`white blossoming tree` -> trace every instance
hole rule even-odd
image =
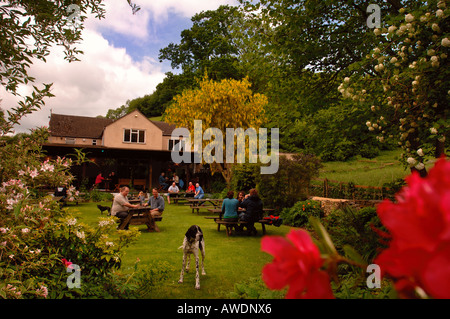
[[[366,123],[367,129],[377,135],[377,138],[381,143],[393,138],[404,150],[402,159],[411,169],[419,171],[422,176],[426,175],[425,163],[430,157],[439,157],[445,153],[449,133],[450,73],[448,56],[450,48],[450,12],[448,1],[430,1],[425,5],[411,13],[401,8],[399,16],[391,21],[390,26],[375,29],[374,33],[380,38],[380,45],[360,63],[353,65],[354,73],[339,86],[339,90],[345,98],[349,98],[365,107],[370,108],[372,116]]]

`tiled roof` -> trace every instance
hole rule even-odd
[[[175,125],[164,122],[158,121],[150,121],[154,124],[160,129],[162,130],[163,134],[164,135],[169,136],[171,135],[173,131],[176,127]]]
[[[112,119],[92,117],[79,116],[56,114],[52,113],[50,119],[49,127],[52,136],[63,137],[84,138],[101,139],[105,127],[114,122]],[[154,124],[162,131],[163,135],[170,136],[176,127],[175,125],[159,121],[154,121],[148,120]],[[119,119],[115,121],[121,120]]]
[[[81,138],[87,138],[98,139],[102,137],[103,131],[105,127],[114,121],[111,119],[90,117],[67,115],[56,114],[52,113],[50,119],[49,128],[52,136],[66,137]]]

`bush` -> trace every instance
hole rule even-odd
[[[107,192],[101,192],[98,190],[93,190],[89,192],[89,200],[94,202],[111,201],[113,200],[113,196],[111,193]]]
[[[364,273],[360,274],[353,273],[349,273],[339,277],[339,283],[332,282],[332,287],[334,296],[338,299],[392,299],[398,297],[392,283],[389,279],[384,278],[381,282],[381,289],[368,289],[366,281],[367,279]]]
[[[175,268],[166,261],[153,261],[143,269],[139,269],[139,260],[137,260],[134,266],[134,272],[125,274],[119,271],[113,271],[111,275],[111,280],[107,288],[111,295],[118,295],[122,298],[148,298],[155,297],[152,295],[154,287],[155,288],[171,277]]]
[[[386,231],[378,217],[376,212],[376,208],[372,207],[363,208],[359,210],[355,210],[347,206],[340,210],[336,210],[323,219],[323,224],[326,228],[331,236],[336,247],[341,253],[344,253],[343,249],[345,245],[351,245],[363,258],[369,265],[379,250],[386,246],[380,241],[380,237],[374,230],[374,228]]]
[[[257,188],[262,199],[266,206],[281,210],[282,208],[291,207],[299,200],[305,200],[308,195],[309,184],[312,178],[318,176],[319,170],[322,166],[319,159],[313,155],[303,154],[298,154],[289,159],[284,156],[280,156],[279,161],[279,169],[277,173],[269,175],[264,175],[258,174],[257,184]]]
[[[70,173],[71,160],[58,157],[55,161],[44,156],[41,146],[49,132],[44,129],[38,129],[28,136],[20,137],[14,145],[8,144],[0,147],[0,233],[0,298],[84,298],[99,297],[104,298],[120,296],[117,289],[105,290],[110,285],[112,271],[120,267],[123,248],[131,244],[139,235],[138,231],[117,231],[115,217],[101,218],[97,228],[92,228],[78,221],[75,215],[70,215],[50,196],[45,196],[39,189],[46,186],[51,188],[63,185],[70,185],[73,177]],[[71,274],[67,271],[70,263],[80,266],[81,288],[68,288],[67,281]],[[70,198],[77,195],[73,187],[69,186]]]
[[[286,289],[279,291],[272,290],[268,289],[263,281],[260,277],[255,278],[250,278],[243,282],[234,284],[234,291],[230,294],[230,298],[237,299],[283,299],[286,293]]]
[[[302,201],[298,202],[292,207],[283,209],[280,215],[283,220],[283,224],[292,226],[297,227],[304,227],[308,226],[308,219],[311,215],[319,219],[323,213],[320,202],[309,200],[305,200],[307,201]]]
[[[257,181],[257,177],[260,172],[260,165],[251,163],[247,163],[243,164],[235,164],[233,167],[233,174],[231,184],[233,190],[239,191],[243,191],[247,192],[251,189],[256,187]]]

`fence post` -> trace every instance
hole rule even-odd
[[[327,198],[328,196],[328,180],[329,179],[325,178],[324,183],[324,197]]]

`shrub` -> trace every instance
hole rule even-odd
[[[366,262],[370,264],[372,260],[377,254],[380,249],[384,247],[384,245],[380,240],[379,235],[373,230],[374,228],[384,230],[384,228],[379,219],[376,212],[376,208],[372,207],[367,207],[357,210],[351,208],[347,206],[342,209],[334,211],[325,218],[323,218],[323,223],[330,235],[332,237],[337,249],[342,252],[345,245],[351,246],[363,257]]]
[[[334,296],[338,299],[392,299],[398,297],[391,281],[385,278],[380,282],[381,289],[368,289],[366,281],[367,279],[364,273],[360,274],[352,273],[348,273],[339,277],[339,283],[332,282],[332,287]]]
[[[257,184],[257,188],[266,206],[281,209],[287,207],[291,207],[299,200],[305,200],[308,195],[309,184],[312,178],[318,176],[319,170],[322,166],[319,159],[313,155],[303,154],[298,154],[289,159],[284,156],[280,156],[279,161],[279,169],[277,173],[269,175],[258,175]]]
[[[134,265],[134,271],[131,273],[122,273],[120,270],[111,272],[111,282],[106,286],[106,290],[110,291],[110,295],[118,295],[122,298],[149,298],[154,297],[152,294],[154,288],[158,286],[171,277],[175,269],[172,265],[165,261],[154,261],[141,270],[139,267],[139,258]]]
[[[113,200],[113,196],[111,193],[107,192],[101,192],[98,190],[93,190],[89,192],[89,199],[94,202],[108,201],[112,201]]]
[[[308,224],[308,217],[312,216],[320,218],[323,212],[322,211],[320,202],[309,200],[301,201],[296,203],[293,207],[289,208],[285,208],[280,215],[285,225],[289,225],[297,227],[306,227]]]
[[[71,161],[63,158],[52,160],[43,156],[41,146],[49,132],[44,129],[38,129],[28,136],[21,136],[14,145],[6,144],[0,148],[0,178],[2,183],[0,189],[0,298],[73,298],[108,297],[119,296],[116,289],[105,291],[105,287],[109,285],[112,271],[120,267],[123,248],[131,244],[137,237],[139,233],[133,230],[127,231],[117,231],[115,217],[101,218],[97,228],[92,228],[79,222],[75,215],[68,215],[51,196],[44,196],[39,188],[69,185],[73,178],[70,172]],[[69,288],[67,284],[68,274],[67,267],[72,263],[80,266],[81,274],[81,288]],[[73,187],[69,187],[70,193],[69,199],[77,194]]]
[[[237,299],[282,299],[286,293],[286,289],[279,291],[270,290],[259,276],[255,278],[250,278],[244,282],[236,283],[234,286],[234,291],[230,293],[230,298]]]

